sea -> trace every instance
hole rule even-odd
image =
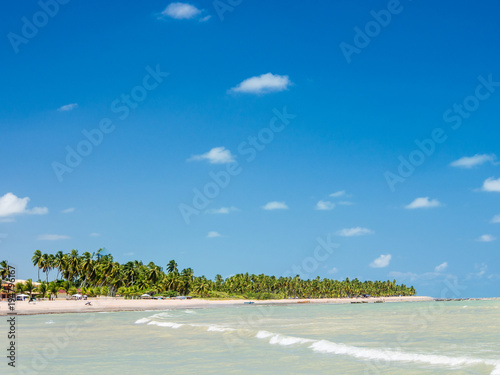
[[[199,309],[184,309],[156,311],[17,316],[16,369],[3,363],[0,373],[43,374],[337,374],[500,374],[500,300],[464,300],[463,301],[343,304],[316,304],[264,305],[240,303],[234,306]]]

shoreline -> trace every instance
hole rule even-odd
[[[403,297],[380,297],[358,298],[337,298],[303,299],[257,300],[234,299],[222,300],[197,299],[185,300],[131,300],[119,298],[106,297],[100,298],[91,298],[87,300],[66,300],[38,301],[36,304],[25,301],[16,301],[15,310],[16,315],[33,315],[56,314],[75,313],[110,312],[140,311],[153,310],[208,308],[238,306],[244,306],[251,301],[253,306],[260,305],[331,304],[349,304],[352,302],[360,304],[365,303],[376,303],[385,302],[389,303],[400,302],[416,302],[435,301],[435,298],[424,296],[405,296]],[[8,305],[5,300],[0,303],[0,316],[8,316]],[[92,306],[84,304],[91,301]]]

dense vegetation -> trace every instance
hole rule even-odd
[[[218,274],[213,281],[203,276],[196,277],[192,268],[185,268],[179,272],[177,263],[173,260],[168,263],[165,269],[151,262],[146,265],[139,261],[132,261],[122,264],[115,262],[111,254],[103,254],[101,249],[94,253],[85,252],[80,256],[77,250],[72,250],[68,253],[43,254],[40,250],[36,250],[32,258],[33,265],[38,268],[38,277],[40,281],[40,271],[45,274],[45,279],[36,289],[31,280],[16,286],[18,292],[38,292],[44,295],[57,296],[58,290],[64,290],[69,294],[75,294],[78,288],[88,296],[108,295],[113,296],[137,297],[144,293],[167,296],[188,295],[198,297],[263,299],[349,297],[367,294],[373,296],[413,295],[417,293],[414,288],[396,284],[396,280],[392,281],[368,281],[362,282],[356,279],[352,280],[347,279],[342,281],[316,278],[311,280],[302,280],[298,275],[294,277],[282,277],[248,274],[236,274],[225,279]],[[49,276],[52,271],[57,272],[54,281],[49,282]]]

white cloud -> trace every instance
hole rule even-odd
[[[491,223],[500,223],[500,213],[499,215],[495,215],[491,220]]]
[[[482,164],[489,162],[494,163],[496,159],[496,154],[477,154],[471,157],[463,157],[457,160],[453,161],[450,165],[454,167],[464,168],[469,169]]]
[[[273,202],[269,202],[261,208],[265,209],[263,210],[284,210],[288,209],[288,207],[285,202],[271,201]]]
[[[90,233],[89,236],[92,237],[98,237],[101,235],[99,233],[93,232],[94,233]]]
[[[404,208],[408,209],[429,208],[438,207],[442,205],[437,199],[429,199],[429,197],[418,197]]]
[[[391,254],[387,254],[385,255],[381,255],[377,258],[371,263],[370,262],[370,267],[375,268],[383,268],[388,266],[392,257]]]
[[[230,150],[229,150],[224,147],[216,147],[211,149],[211,150],[204,154],[198,155],[194,155],[189,158],[188,161],[196,161],[207,160],[211,164],[223,164],[233,162],[235,161],[235,157],[231,154]]]
[[[207,235],[207,238],[212,238],[221,237],[221,234],[217,233],[219,232],[213,231],[209,231]]]
[[[320,200],[316,205],[316,210],[332,210],[335,206],[335,204],[333,202]]]
[[[61,111],[62,112],[66,111],[70,111],[74,109],[78,108],[78,104],[76,103],[72,103],[70,104],[64,105],[57,109],[57,111]]]
[[[447,262],[443,262],[443,263],[435,267],[434,271],[437,272],[441,272],[446,270],[448,266],[448,263]]]
[[[327,273],[332,274],[334,274],[338,272],[338,269],[335,267],[331,268],[333,269],[327,270]]]
[[[199,20],[199,22],[205,22],[209,20],[209,18],[210,20],[212,16],[210,15],[208,15],[204,17]]]
[[[496,240],[496,237],[492,235],[488,234],[483,234],[485,235],[481,235],[477,240],[477,241],[482,242],[491,242]]]
[[[169,4],[162,13],[163,16],[167,16],[178,20],[185,19],[191,19],[201,14],[201,10],[190,4],[178,2],[174,2]]]
[[[346,237],[359,236],[363,235],[372,234],[375,232],[371,230],[366,228],[358,227],[354,227],[356,228],[346,228],[341,230],[337,232],[338,235]]]
[[[208,214],[229,214],[230,212],[234,212],[239,210],[236,207],[232,206],[230,207],[223,207],[211,209],[206,210],[205,213]]]
[[[0,198],[0,217],[6,217],[21,214],[27,214],[42,215],[48,213],[48,207],[35,207],[29,210],[27,207],[30,197],[20,198],[13,194],[9,192]],[[7,219],[8,222],[11,219]]]
[[[491,178],[486,179],[483,184],[482,191],[491,192],[500,192],[500,178],[496,179],[496,181],[493,177],[489,177]]]
[[[244,93],[261,94],[273,92],[278,92],[286,90],[292,84],[288,76],[275,75],[271,73],[267,73],[262,75],[253,77],[246,79],[230,90],[232,92]]]
[[[37,239],[40,240],[47,240],[51,241],[69,239],[70,237],[65,235],[49,234],[45,234],[43,235],[39,235]]]
[[[67,214],[65,213],[71,213],[75,211],[75,208],[71,207],[72,208],[68,208],[61,211],[61,213]]]
[[[330,197],[341,197],[346,195],[346,191],[344,190],[340,191],[338,191],[334,193],[330,194]]]
[[[466,280],[475,279],[479,279],[483,277],[486,274],[488,267],[486,264],[482,263],[483,264],[476,264],[474,267],[475,270],[479,272],[473,273],[469,273],[466,278]]]

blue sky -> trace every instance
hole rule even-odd
[[[500,275],[500,196],[499,133],[500,72],[498,3],[396,1],[319,3],[234,1],[174,3],[162,1],[113,3],[42,0],[42,2],[7,2],[2,13],[0,137],[1,168],[0,193],[0,257],[16,264],[19,278],[37,277],[30,261],[33,251],[95,251],[103,246],[121,262],[136,259],[165,266],[170,259],[209,277],[245,272],[281,275],[299,273],[304,277],[389,279],[415,286],[420,295],[457,297],[498,295]]]

